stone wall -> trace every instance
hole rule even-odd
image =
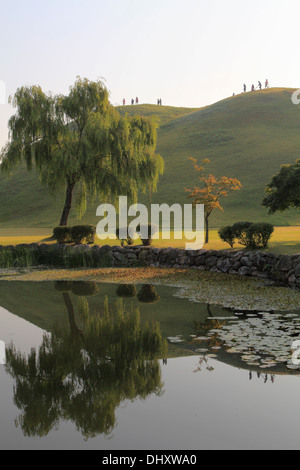
[[[34,265],[41,264],[70,267],[121,267],[150,266],[157,267],[190,268],[215,272],[226,273],[244,276],[251,276],[269,279],[295,287],[300,287],[300,253],[296,255],[277,255],[260,251],[237,251],[224,250],[220,251],[208,250],[189,251],[171,248],[162,249],[141,246],[121,247],[77,245],[78,246],[60,245],[33,244],[31,245],[20,245],[16,247],[7,247],[13,251],[19,252],[21,248],[25,248],[31,252]]]

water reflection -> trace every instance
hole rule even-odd
[[[130,284],[122,284],[118,286],[116,293],[118,297],[123,298],[135,298],[137,295],[137,290],[135,286]]]
[[[160,297],[156,290],[154,286],[150,284],[146,284],[142,286],[140,291],[137,296],[139,302],[151,304],[157,303],[160,301]]]
[[[158,323],[141,325],[139,309],[126,310],[123,300],[119,300],[112,309],[106,296],[102,313],[91,314],[86,296],[95,295],[98,286],[93,283],[63,283],[55,283],[55,289],[61,292],[67,314],[66,321],[57,323],[51,332],[45,334],[40,349],[32,349],[28,356],[18,352],[12,343],[7,349],[7,358],[6,371],[14,378],[14,400],[21,413],[16,421],[26,436],[45,436],[63,420],[71,420],[86,439],[101,434],[109,435],[116,425],[115,409],[126,400],[144,399],[152,394],[160,395],[164,391],[158,359],[167,356],[167,345],[163,337]],[[70,292],[79,296],[77,318]]]

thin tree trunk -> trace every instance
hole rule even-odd
[[[66,191],[66,195],[65,202],[61,218],[59,226],[67,226],[68,222],[68,219],[72,204],[73,192],[75,185],[75,183],[68,183]]]
[[[209,214],[206,214],[205,217],[205,244],[208,244],[209,242]]]

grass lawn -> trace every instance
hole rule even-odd
[[[288,227],[275,227],[275,230],[270,242],[267,251],[277,254],[291,254],[300,253],[300,226],[290,226]],[[42,242],[52,235],[51,229],[32,229],[16,229],[0,228],[0,245],[6,246],[11,245],[26,244]],[[221,241],[218,235],[218,231],[212,229],[210,232],[210,240],[209,244],[204,246],[205,249],[217,249],[215,250],[229,249],[229,245]],[[185,240],[154,240],[152,246],[157,247],[162,247],[185,248]],[[101,244],[118,245],[121,243],[117,240],[115,241],[102,242]],[[243,249],[245,248],[237,244],[233,249]]]

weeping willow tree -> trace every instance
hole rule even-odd
[[[25,87],[18,89],[11,101],[17,112],[9,121],[9,141],[1,152],[2,171],[9,172],[22,161],[25,161],[29,170],[35,165],[42,182],[54,194],[64,188],[65,192],[65,201],[59,225],[67,225],[76,189],[76,203],[77,215],[80,219],[86,211],[88,195],[103,201],[111,200],[120,195],[127,195],[132,203],[137,201],[138,190],[156,191],[159,176],[163,171],[163,159],[155,153],[157,141],[157,124],[152,118],[136,116],[132,117],[122,117],[109,102],[109,93],[102,81],[93,82],[79,77],[66,96],[45,94],[39,86]]]

